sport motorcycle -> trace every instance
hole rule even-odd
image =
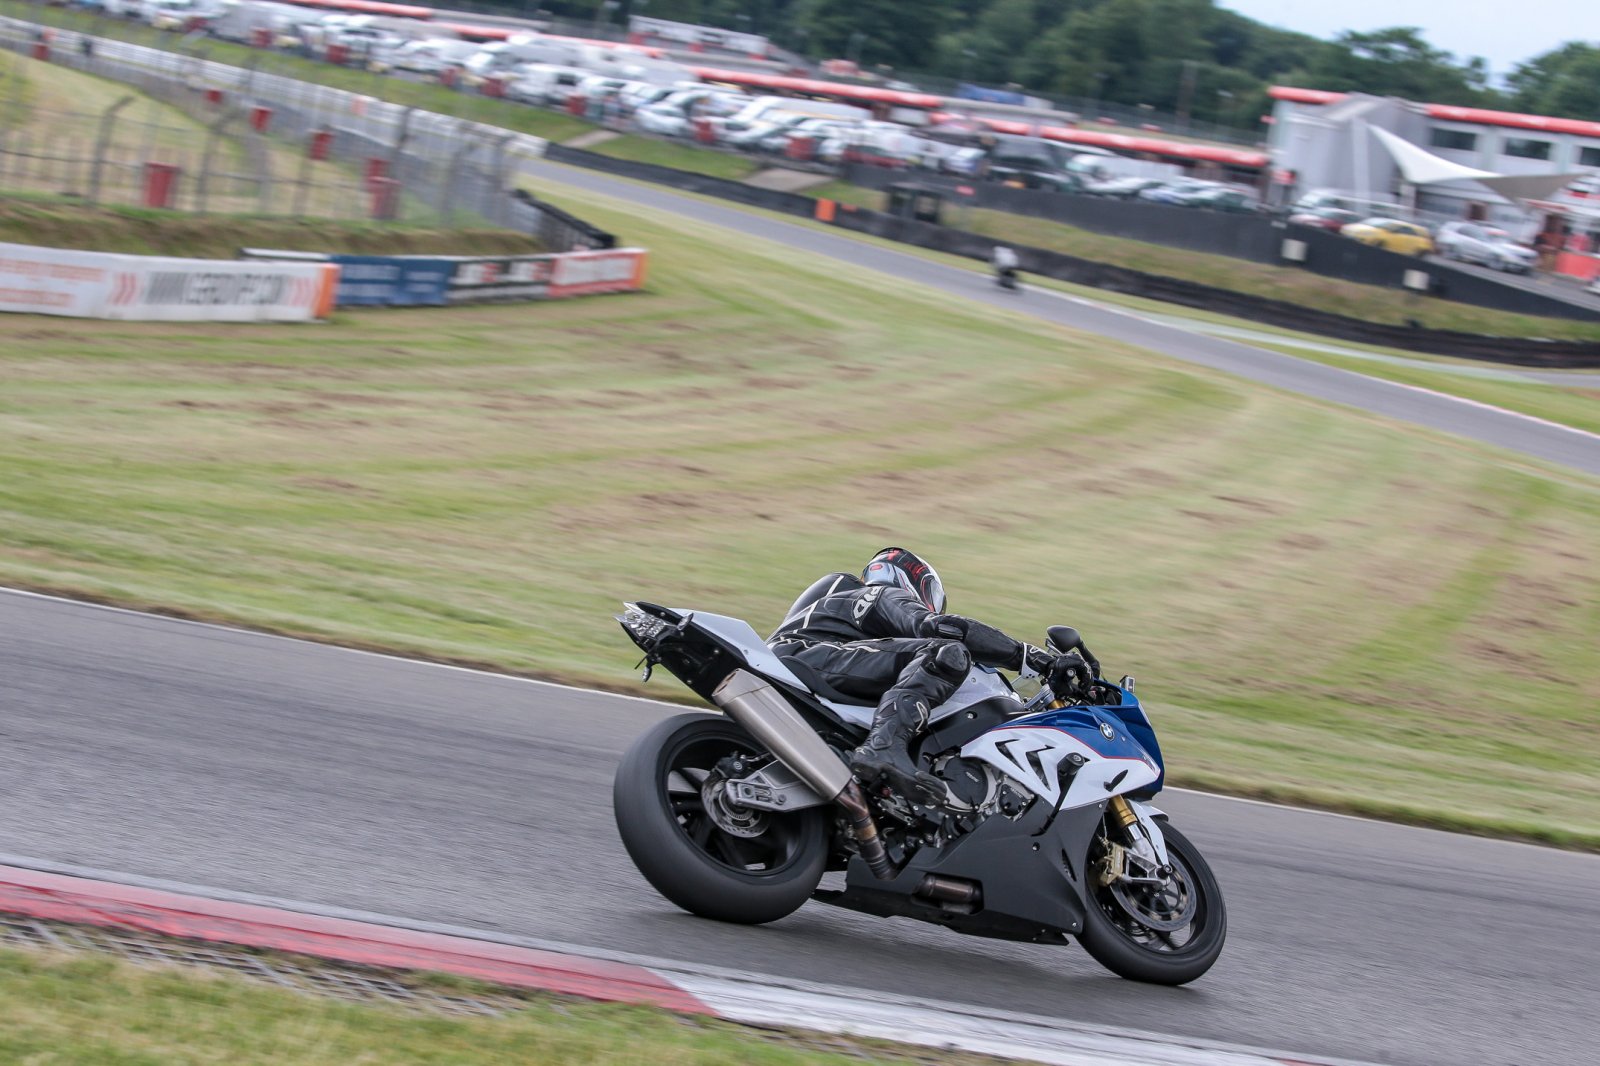
[[[1049,646],[1061,658],[1031,697],[999,671],[975,665],[913,743],[912,758],[943,782],[947,794],[937,801],[904,796],[881,783],[856,780],[845,759],[869,731],[875,705],[837,691],[799,659],[778,657],[747,623],[736,618],[639,602],[626,604],[618,622],[643,653],[644,677],[660,665],[723,713],[691,712],[669,717],[635,740],[620,763],[614,783],[614,810],[622,842],[636,867],[662,896],[693,915],[753,925],[782,919],[810,899],[879,916],[912,918],[971,935],[1047,944],[1078,942],[1100,963],[1123,978],[1172,986],[1192,981],[1210,969],[1224,946],[1227,913],[1217,880],[1197,848],[1150,801],[1163,785],[1165,763],[1131,676],[1109,684],[1076,630],[1061,625],[1048,629]],[[842,887],[820,887],[829,871],[843,871]]]

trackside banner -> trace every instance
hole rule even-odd
[[[648,255],[644,249],[627,248],[542,255],[464,258],[456,260],[456,270],[450,282],[448,297],[451,303],[549,299],[638,290],[643,285]]]
[[[168,258],[78,251],[0,243],[0,311],[105,319],[177,321],[307,321],[328,316],[333,306],[339,267],[324,263],[270,263]]]
[[[335,300],[339,306],[447,304],[541,300],[637,290],[643,285],[648,255],[644,249],[631,248],[549,254],[490,257],[358,256],[330,255],[246,248],[239,255],[252,261],[333,261],[342,267]]]

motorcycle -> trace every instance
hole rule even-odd
[[[1225,905],[1216,878],[1197,848],[1150,802],[1165,781],[1160,747],[1129,676],[1111,685],[1075,629],[1058,625],[1047,630],[1050,647],[1070,669],[1053,669],[1028,699],[998,670],[975,665],[949,700],[935,708],[911,755],[946,785],[940,802],[910,800],[884,785],[855,780],[845,760],[869,729],[875,706],[837,691],[796,658],[779,658],[744,620],[638,602],[615,617],[643,654],[644,678],[661,665],[723,713],[692,712],[669,717],[634,741],[617,768],[613,796],[619,834],[635,866],[662,896],[693,915],[756,925],[785,917],[810,899],[879,916],[912,918],[970,935],[1060,945],[1075,937],[1096,960],[1120,977],[1169,986],[1203,976],[1221,953],[1226,933]],[[820,888],[825,872],[843,870],[843,888]]]
[[[1020,292],[1020,284],[1018,271],[1011,267],[996,268],[995,279],[997,285],[1004,290],[1015,292]]]

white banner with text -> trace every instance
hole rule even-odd
[[[332,309],[340,267],[329,263],[294,263],[188,259],[92,252],[0,243],[0,311],[91,318],[129,320],[248,322],[257,321],[307,321],[326,317]]]

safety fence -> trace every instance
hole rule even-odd
[[[92,202],[131,202],[180,210],[364,218],[453,225],[490,223],[535,234],[553,251],[610,247],[611,235],[527,194],[511,195],[517,161],[543,154],[544,139],[375,99],[371,96],[166,51],[0,17],[0,49],[126,84],[177,111],[154,121],[133,95],[103,110],[69,116],[30,110],[19,94],[8,123],[0,106],[0,187],[76,195]],[[57,120],[76,133],[63,139],[49,136]]]

